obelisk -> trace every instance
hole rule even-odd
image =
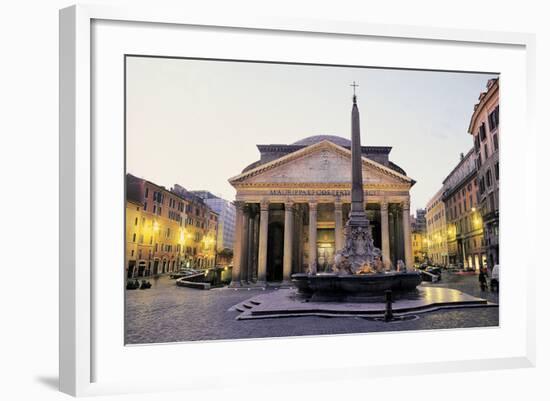
[[[366,215],[364,204],[363,179],[362,172],[362,154],[360,132],[360,120],[355,89],[358,85],[354,82],[352,85],[354,89],[353,99],[351,129],[352,127],[352,143],[351,147],[352,159],[352,176],[351,209],[349,217],[348,225],[355,226],[368,226],[369,222]]]
[[[376,260],[375,259],[380,257],[380,250],[374,247],[370,224],[366,214],[364,201],[363,176],[362,172],[363,164],[360,134],[360,126],[359,113],[355,89],[358,85],[354,83],[351,85],[354,89],[352,111],[352,121],[351,169],[352,177],[351,208],[344,231],[345,239],[344,247],[335,255],[335,270],[340,274],[353,274],[362,273],[370,271],[374,268]]]

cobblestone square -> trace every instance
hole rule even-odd
[[[235,320],[239,313],[227,311],[233,306],[263,292],[278,290],[244,289],[237,290],[221,288],[204,291],[176,286],[173,280],[165,276],[152,281],[152,289],[126,291],[126,344],[136,344],[212,340],[257,338],[291,336],[340,334],[416,330],[466,328],[499,326],[499,308],[462,308],[418,314],[418,319],[396,322],[384,322],[369,320],[358,317],[295,317],[241,321]],[[484,298],[493,303],[498,303],[498,294],[480,291],[477,275],[459,275],[443,272],[442,280],[438,283],[432,284],[424,283],[425,286],[439,286],[456,289],[477,297]]]

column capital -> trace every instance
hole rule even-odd
[[[250,211],[250,204],[244,201],[235,201],[234,204],[237,210],[243,213],[244,214],[248,214]]]
[[[334,204],[335,210],[340,211],[342,210],[342,203],[340,199],[338,197],[334,202]]]
[[[285,212],[287,210],[291,210],[294,206],[294,201],[293,201],[289,199],[287,199],[284,203],[285,208]]]
[[[410,201],[409,199],[402,201],[402,206],[403,210],[410,210]]]
[[[380,207],[381,211],[387,212],[388,211],[389,203],[385,200],[384,200],[380,202]]]
[[[308,202],[308,203],[310,211],[316,211],[317,209],[317,205],[319,204],[315,201],[312,201]]]
[[[269,200],[265,199],[262,199],[260,203],[260,210],[263,211],[268,211],[269,209]]]

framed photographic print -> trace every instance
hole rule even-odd
[[[398,375],[406,371],[429,372],[532,366],[534,353],[533,316],[528,306],[534,294],[526,273],[531,261],[528,238],[513,234],[534,220],[527,199],[534,167],[522,142],[531,140],[530,120],[533,73],[533,37],[528,35],[315,21],[263,19],[242,20],[78,6],[60,11],[61,157],[60,372],[61,390],[74,395],[174,389],[197,389],[209,382],[220,388],[241,385],[223,372],[237,369],[256,382],[299,379],[313,381],[344,374],[359,378],[387,372]],[[262,355],[251,366],[241,355]],[[147,370],[147,380],[141,379],[143,365],[161,367]]]

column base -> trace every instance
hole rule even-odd
[[[242,287],[242,283],[240,281],[236,281],[232,280],[228,287],[231,288],[240,288]]]
[[[248,287],[253,288],[265,288],[267,287],[267,283],[266,281],[262,281],[259,280],[251,282],[248,283]]]

